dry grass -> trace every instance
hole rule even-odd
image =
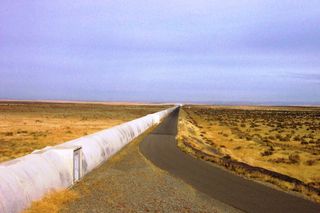
[[[181,113],[179,124],[179,132],[178,139],[180,148],[187,152],[204,159],[225,165],[226,160],[230,159],[235,162],[239,162],[249,166],[233,166],[232,169],[238,173],[249,177],[269,182],[290,190],[299,191],[313,199],[320,201],[320,195],[309,191],[295,183],[294,184],[280,180],[258,172],[248,171],[248,167],[253,166],[294,178],[308,185],[320,190],[320,119],[319,121],[320,108],[292,107],[232,107],[186,106]]]
[[[24,211],[24,213],[56,213],[60,212],[63,207],[64,206],[73,201],[79,198],[79,196],[76,192],[69,190],[63,190],[61,191],[53,192],[46,195],[42,200],[38,201],[32,203],[31,207]]]
[[[0,102],[0,162],[16,158],[47,146],[51,146],[108,128],[134,119],[150,113],[157,112],[169,106],[143,105],[115,105],[76,103],[48,103],[26,102]]]

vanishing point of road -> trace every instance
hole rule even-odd
[[[207,194],[215,199],[240,210],[247,212],[255,212],[282,213],[286,212],[295,213],[320,213],[320,205],[296,196],[271,188],[259,183],[245,179],[232,173],[201,160],[196,159],[181,151],[176,145],[177,123],[179,111],[178,109],[172,113],[149,135],[140,143],[140,150],[143,155],[157,166],[166,171],[183,180],[198,190]]]

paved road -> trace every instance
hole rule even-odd
[[[164,213],[168,212],[173,213],[187,212],[192,213],[200,212],[205,213],[216,213],[221,212],[240,213],[226,205],[213,199],[209,196],[193,189],[183,181],[163,171],[155,166],[140,153],[139,148],[140,141],[149,133],[149,130],[127,145],[103,164],[88,174],[79,182],[74,186],[70,190],[80,196],[73,200],[68,200],[61,208],[60,213],[134,213],[153,212]],[[35,208],[30,212],[37,213],[43,211],[43,205],[39,205],[40,209]]]
[[[198,160],[184,153],[177,148],[175,138],[177,131],[177,126],[178,110],[176,110],[160,125],[148,136],[140,143],[140,151],[150,160],[159,167],[184,180],[198,190],[203,192],[209,195],[215,199],[225,203],[245,212],[255,212],[282,213],[286,212],[295,213],[320,213],[320,205],[284,192],[279,191],[258,183],[250,181],[208,163],[204,161]]]

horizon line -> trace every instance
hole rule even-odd
[[[112,104],[116,105],[123,104],[140,105],[144,104],[153,105],[168,105],[172,104],[195,105],[205,105],[238,106],[293,106],[316,107],[320,107],[320,102],[316,102],[288,101],[286,102],[282,101],[267,101],[263,102],[255,101],[257,102],[251,101],[128,101],[120,100],[116,101],[106,100],[88,100],[82,99],[84,100],[61,99],[17,99],[3,98],[5,99],[0,98],[0,102],[27,102],[50,103],[80,103],[87,104],[85,103],[100,104]]]

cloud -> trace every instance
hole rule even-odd
[[[320,73],[291,73],[288,75],[292,78],[298,79],[300,80],[313,82],[319,84],[320,84]]]
[[[320,89],[318,84],[311,83],[315,77],[305,73],[316,73],[320,68],[320,46],[318,22],[320,18],[320,2],[315,0],[305,1],[274,0],[252,1],[247,0],[215,1],[130,1],[97,1],[81,0],[76,3],[61,0],[53,2],[48,0],[37,0],[30,2],[12,2],[4,0],[0,9],[0,36],[2,40],[0,47],[0,97],[48,98],[53,97],[95,99],[141,100],[145,99],[160,100],[218,100],[263,100],[295,99],[314,100],[315,91]]]

